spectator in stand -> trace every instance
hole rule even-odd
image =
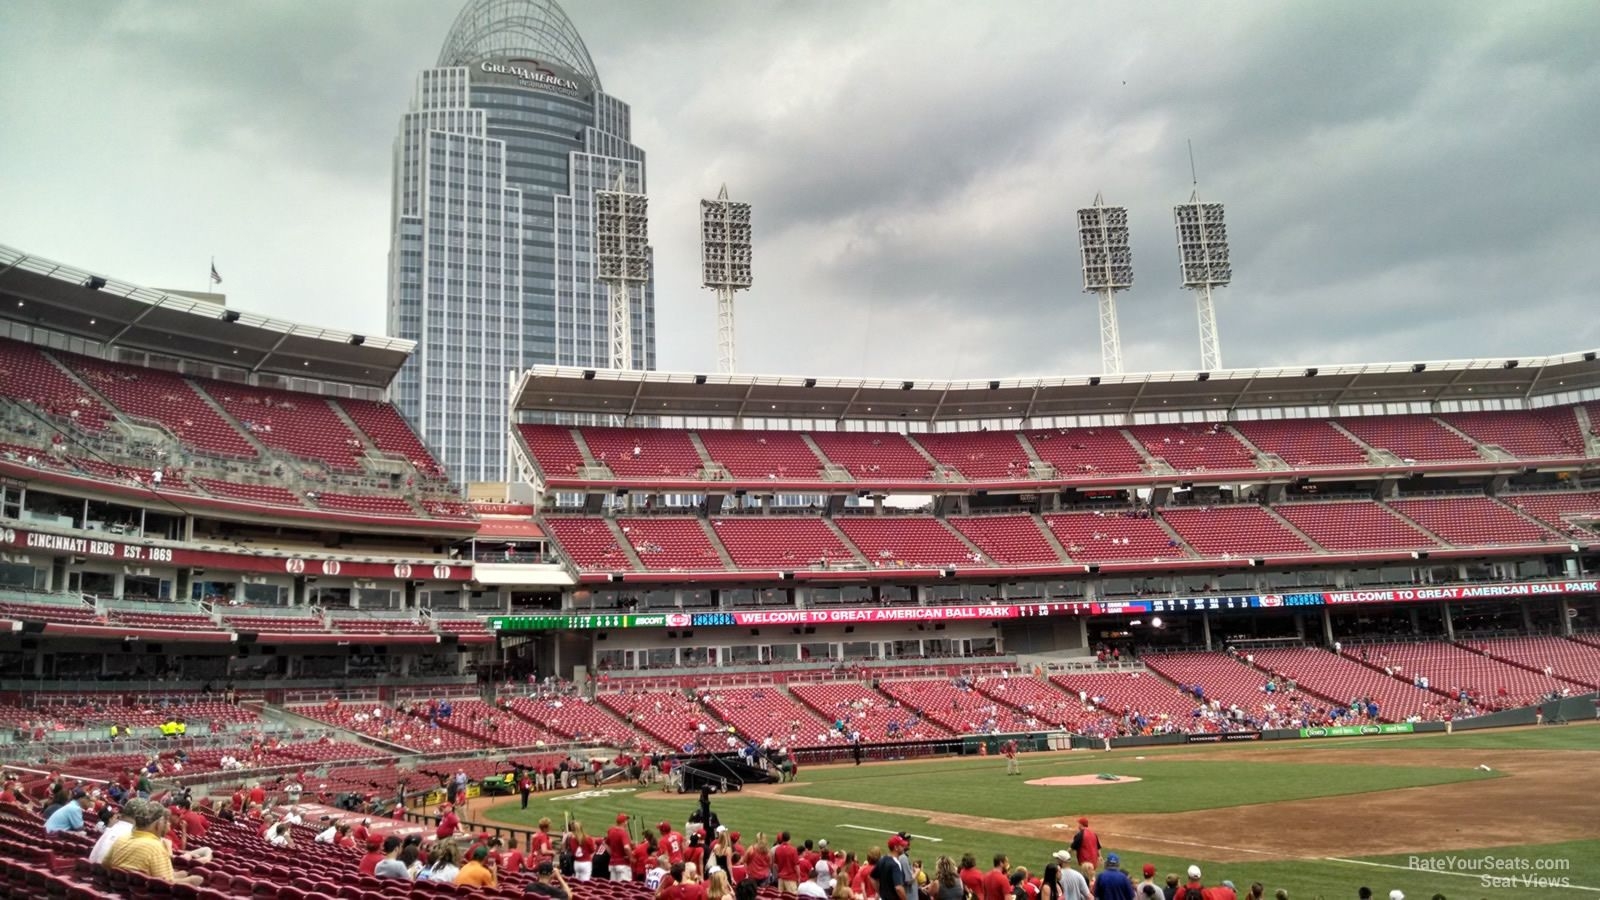
[[[786,830],[779,833],[772,855],[776,871],[777,885],[780,893],[793,894],[797,892],[799,879],[799,853],[790,841],[790,835]]]
[[[981,896],[983,877],[984,873],[977,867],[975,854],[967,851],[962,858],[957,873],[965,890],[971,891],[974,897]]]
[[[535,879],[527,884],[524,892],[555,900],[571,900],[571,890],[563,877],[551,861],[546,860],[538,864],[535,870]]]
[[[81,787],[73,791],[71,801],[60,806],[45,819],[44,828],[47,835],[67,831],[82,833],[85,829],[84,814],[93,804],[93,799]]]
[[[115,815],[100,836],[89,854],[88,861],[93,865],[99,865],[103,863],[112,846],[120,839],[130,834],[134,829],[134,824],[131,816],[126,807]],[[128,801],[129,803],[144,802],[135,800]]]
[[[758,833],[755,842],[748,848],[744,858],[746,870],[746,878],[760,885],[766,885],[772,883],[773,879],[772,860],[764,839],[764,835]]]
[[[894,852],[895,845],[891,842],[889,854],[884,854],[876,848],[869,852],[869,857],[874,853],[879,854],[878,859],[873,863],[872,876],[880,900],[907,900],[907,891],[904,872]],[[998,900],[1009,900],[1009,891],[1007,896]]]
[[[397,836],[391,835],[384,840],[383,847],[384,857],[376,863],[372,874],[379,878],[391,878],[407,880],[411,880],[411,874],[405,862],[400,859],[399,855],[404,846],[402,840]]]
[[[977,900],[1010,900],[1012,894],[1009,876],[1009,861],[1005,854],[996,854],[993,859],[993,868],[983,876],[981,885],[982,889],[977,895]]]
[[[269,827],[266,838],[268,844],[274,847],[285,849],[294,849],[293,827],[289,821],[281,821]]]
[[[834,880],[831,876],[831,868],[827,861],[819,860],[812,866],[812,877],[800,885],[798,892],[798,896],[817,900],[828,900],[832,895]],[[722,876],[719,871],[718,877]]]
[[[167,810],[157,803],[136,799],[124,807],[124,814],[132,817],[133,831],[113,844],[105,859],[105,866],[110,869],[138,872],[160,881],[198,886],[204,883],[203,877],[196,875],[177,875],[173,870],[171,849],[162,839],[169,827]]]
[[[669,876],[670,862],[664,854],[653,858],[650,862],[650,867],[646,870],[643,881],[646,888],[652,892],[658,891],[664,879]]]
[[[508,873],[519,873],[525,868],[526,860],[521,851],[516,836],[506,838],[503,850],[496,861],[496,867],[498,871]]]
[[[490,852],[488,847],[478,847],[472,854],[470,859],[461,867],[454,880],[455,885],[470,887],[496,887],[498,882],[495,872],[485,864]]]
[[[460,821],[455,813],[453,804],[447,802],[440,807],[441,817],[434,836],[441,841],[447,840],[455,835],[459,827]]]
[[[670,823],[663,820],[658,826],[661,834],[661,844],[666,851],[672,865],[678,865],[684,862],[684,852],[685,846],[682,834],[674,831]]]
[[[1134,900],[1133,884],[1126,874],[1120,870],[1120,860],[1117,854],[1112,853],[1105,856],[1105,868],[1096,880],[1095,891],[1096,900]]]
[[[538,823],[537,832],[530,836],[528,854],[530,863],[553,858],[553,838],[550,832],[552,822],[547,818],[541,818]]]
[[[877,896],[877,884],[875,873],[882,856],[881,848],[873,847],[868,850],[865,863],[859,866],[851,879],[851,887],[854,895],[865,900],[875,900]]]
[[[574,820],[564,843],[565,850],[573,856],[574,879],[580,882],[586,882],[592,879],[593,860],[597,847],[597,841],[588,835],[581,822]]]
[[[1141,900],[1146,894],[1145,888],[1149,887],[1154,891],[1148,895],[1154,897],[1162,897],[1161,887],[1154,881],[1157,871],[1155,864],[1145,863],[1142,870],[1143,880],[1135,886],[1135,897]]]
[[[963,883],[962,877],[954,861],[947,856],[941,855],[937,861],[933,878],[929,888],[933,900],[964,900],[967,889]],[[1059,897],[1049,897],[1044,900],[1059,900]]]
[[[369,835],[367,842],[368,851],[362,858],[358,866],[358,872],[363,875],[374,875],[374,868],[392,851],[397,851],[401,840],[392,834],[387,840],[393,842],[393,847],[387,847],[385,841],[377,835]]]
[[[629,818],[626,813],[619,813],[616,817],[614,825],[607,830],[605,841],[608,850],[609,868],[609,880],[616,882],[627,882],[633,879],[633,869],[630,858],[630,840],[625,825]]]

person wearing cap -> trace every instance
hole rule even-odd
[[[1134,900],[1134,891],[1132,882],[1127,875],[1120,867],[1120,858],[1116,853],[1110,853],[1105,856],[1105,869],[1097,876],[1094,892],[1095,900]]]
[[[60,806],[47,817],[44,824],[45,834],[53,834],[68,831],[80,833],[84,831],[84,812],[92,806],[93,800],[82,788],[73,791],[71,801]]]
[[[871,876],[876,885],[879,900],[907,900],[907,890],[904,871],[901,866],[898,857],[902,849],[898,835],[893,835],[888,842],[888,853],[884,854],[874,863]]]
[[[1202,885],[1202,870],[1196,865],[1189,865],[1186,874],[1187,882],[1179,888],[1173,900],[1210,900],[1207,890]]]
[[[482,845],[473,851],[469,860],[462,866],[455,876],[454,883],[459,886],[472,887],[498,887],[497,875],[487,864],[489,848]]]
[[[684,854],[685,844],[682,834],[672,830],[671,822],[663,821],[658,826],[661,836],[660,840],[661,846],[665,849],[671,864],[676,865],[684,862]]]
[[[534,868],[535,878],[526,884],[525,892],[554,900],[571,900],[571,889],[552,861],[544,859]]]
[[[813,866],[811,878],[801,884],[798,891],[799,896],[816,898],[823,900],[832,896],[836,880],[833,875],[832,865],[826,860],[819,859]]]
[[[890,838],[889,845],[891,850],[902,870],[906,896],[907,900],[920,900],[920,888],[916,879],[916,867],[908,855],[909,843],[909,837],[903,832]]]
[[[1054,851],[1052,858],[1059,866],[1059,887],[1063,900],[1089,900],[1090,896],[1089,883],[1074,864],[1072,855],[1067,849]]]
[[[1390,892],[1389,896],[1390,900],[1405,900],[1405,895],[1400,889],[1395,889]]]
[[[1097,834],[1089,827],[1089,820],[1085,817],[1080,817],[1077,821],[1079,828],[1072,840],[1071,847],[1076,855],[1076,860],[1080,865],[1087,863],[1095,867],[1099,867],[1100,857],[1100,845]]]
[[[1143,880],[1134,886],[1136,900],[1141,900],[1146,895],[1144,890],[1147,885],[1154,889],[1153,897],[1164,897],[1161,886],[1154,881],[1157,873],[1156,865],[1149,863],[1145,863],[1142,868]]]
[[[198,886],[204,883],[203,877],[198,875],[177,875],[173,869],[171,848],[162,838],[170,826],[167,810],[157,802],[142,802],[125,811],[133,818],[133,830],[125,837],[113,844],[104,861],[106,868],[140,873],[160,881]]]
[[[625,826],[630,817],[625,813],[620,813],[616,816],[615,824],[606,831],[605,841],[608,852],[609,879],[614,882],[630,882],[633,878],[633,867],[630,861],[631,841]]]
[[[455,812],[453,804],[447,802],[441,805],[440,810],[441,816],[435,834],[436,839],[443,841],[452,838],[459,828],[460,821]]]
[[[381,836],[374,834],[369,834],[366,845],[367,851],[358,864],[358,872],[363,875],[374,875],[374,869],[387,856],[384,847],[384,840]],[[399,843],[399,838],[393,838],[397,847]]]

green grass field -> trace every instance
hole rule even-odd
[[[930,823],[929,817],[954,813],[1006,821],[1081,815],[1219,809],[1217,831],[1193,836],[1195,854],[1180,857],[1132,852],[1124,858],[1132,868],[1152,862],[1163,875],[1200,863],[1209,885],[1230,878],[1242,891],[1259,879],[1269,891],[1285,888],[1291,898],[1355,898],[1357,886],[1370,885],[1380,900],[1397,887],[1411,900],[1430,900],[1437,892],[1448,898],[1523,898],[1600,897],[1600,841],[1496,847],[1417,860],[1405,856],[1233,862],[1208,862],[1207,845],[1234,846],[1227,823],[1245,814],[1228,808],[1253,803],[1342,795],[1496,777],[1473,769],[1469,759],[1458,768],[1362,765],[1356,755],[1362,746],[1378,743],[1444,749],[1600,750],[1600,727],[1576,726],[1447,736],[1306,741],[1271,745],[1274,750],[1339,748],[1352,752],[1349,764],[1319,765],[1250,759],[1261,745],[1239,748],[1225,759],[1185,759],[1185,751],[1026,756],[1021,779],[1004,777],[999,759],[959,759],[802,769],[801,784],[788,789],[812,802],[786,800],[774,795],[734,794],[714,799],[721,820],[746,836],[788,828],[798,838],[826,838],[835,846],[861,850],[882,845],[889,832],[906,830],[918,836],[911,853],[931,867],[939,855],[973,852],[985,863],[997,851],[1036,872],[1071,836],[1065,829],[1057,841]],[[515,802],[489,810],[488,818],[521,826],[570,813],[600,831],[622,810],[650,827],[664,818],[681,824],[694,807],[693,796],[643,799],[634,787],[612,787],[607,794],[579,800],[537,797],[525,812]],[[1024,784],[1034,776],[1103,772],[1137,775],[1147,780],[1127,786],[1041,789]],[[855,809],[845,803],[890,807],[900,812]],[[1566,884],[1517,881],[1529,877],[1566,879]],[[1483,869],[1486,855],[1502,868]],[[1594,798],[1576,797],[1572,802],[1594,804]],[[1509,879],[1485,883],[1484,875]],[[1427,864],[1454,868],[1424,870]]]

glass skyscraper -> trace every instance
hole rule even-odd
[[[539,363],[605,368],[609,363],[610,312],[607,286],[596,281],[593,249],[595,190],[612,189],[620,175],[627,191],[646,192],[644,152],[631,142],[629,107],[605,93],[583,40],[554,0],[471,0],[453,24],[435,67],[422,72],[395,142],[388,323],[390,334],[419,342],[395,384],[394,399],[457,481],[491,481],[505,478],[509,382],[513,373]],[[653,281],[631,295],[634,367],[655,367]]]

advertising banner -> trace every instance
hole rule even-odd
[[[1355,736],[1371,736],[1391,734],[1412,734],[1415,730],[1413,723],[1373,723],[1374,724],[1317,727],[1299,729],[1299,736],[1303,738],[1342,737]]]
[[[1186,734],[1185,743],[1196,744],[1210,744],[1260,741],[1264,737],[1260,731],[1238,731],[1240,732]]]

